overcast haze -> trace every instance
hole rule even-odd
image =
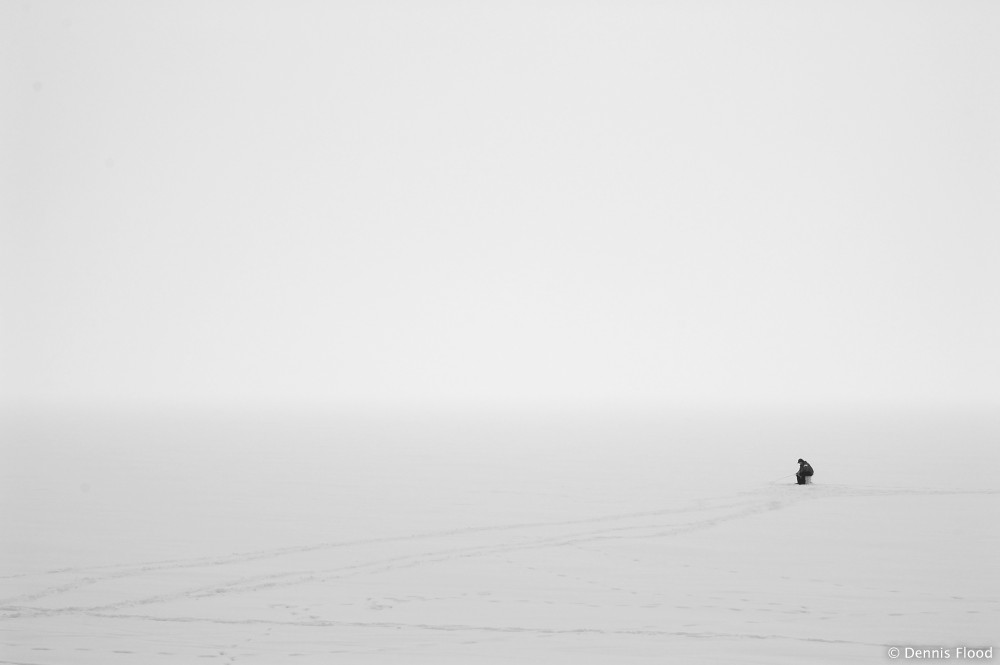
[[[1000,166],[1000,4],[989,2],[336,2],[251,3],[247,2],[3,2],[0,23],[0,179],[3,397],[8,404],[578,405],[914,403],[997,404],[1000,369]]]

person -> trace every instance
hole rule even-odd
[[[800,458],[798,461],[800,467],[799,471],[795,474],[797,479],[797,484],[802,485],[807,483],[807,478],[810,478],[814,473],[812,466],[806,461]]]

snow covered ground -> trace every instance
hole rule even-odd
[[[669,417],[379,417],[344,419],[244,417],[6,417],[0,444],[0,663],[316,663],[635,662],[722,663],[885,662],[888,645],[1000,645],[1000,480],[1000,417],[983,412],[943,415],[868,413],[845,415],[674,414]],[[790,477],[802,456],[816,467],[815,485],[798,488]]]

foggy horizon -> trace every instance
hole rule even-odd
[[[886,405],[999,405],[1000,170],[997,8],[983,3],[792,4],[788,3],[625,5],[300,4],[297,9],[227,3],[156,6],[27,2],[5,4],[2,124],[0,399],[7,406],[174,407],[188,405],[433,408]]]

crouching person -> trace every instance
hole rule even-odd
[[[797,479],[797,484],[802,485],[809,483],[811,483],[811,478],[814,473],[812,466],[806,461],[800,458],[798,461],[800,467],[799,471],[795,474]]]

